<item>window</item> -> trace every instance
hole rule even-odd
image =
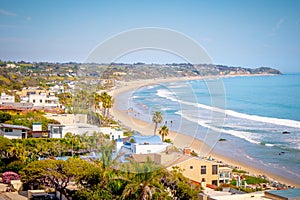
[[[40,103],[42,103],[42,99],[40,99]]]
[[[218,185],[218,181],[216,180],[212,180],[212,185],[216,185],[217,186]]]
[[[201,174],[206,174],[206,166],[204,165],[205,166],[201,166]]]
[[[201,168],[201,174],[206,174],[206,165],[202,165]]]
[[[212,165],[212,174],[214,175],[218,174],[218,166],[216,165]]]
[[[147,153],[151,153],[151,150],[147,150]]]
[[[190,166],[190,169],[193,169],[193,166]]]
[[[13,130],[9,128],[5,128],[5,132],[13,132]]]
[[[35,103],[35,99],[33,99],[33,103]]]

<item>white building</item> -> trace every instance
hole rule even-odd
[[[49,136],[51,138],[63,138],[63,127],[65,127],[64,125],[56,124],[48,124]]]
[[[101,127],[100,129],[100,133],[101,131],[104,135],[108,135],[110,136],[110,140],[115,140],[124,138],[123,132],[122,129],[118,128],[106,127]]]
[[[131,143],[131,153],[137,154],[141,154],[158,153],[165,151],[166,149],[170,144],[168,143],[163,143],[160,137],[156,135],[154,136],[133,136],[129,138],[129,142]]]
[[[0,124],[0,135],[5,137],[9,139],[20,139],[27,138],[27,132],[31,130],[28,127],[16,125],[6,124]]]
[[[40,93],[38,94],[30,94],[29,97],[29,102],[32,103],[33,103],[34,107],[43,108],[53,109],[54,108],[59,108],[60,106],[59,102],[59,98],[53,95],[48,95],[45,93]]]
[[[9,95],[3,92],[2,91],[0,98],[0,104],[9,103],[14,103],[15,101],[15,96],[13,95]]]

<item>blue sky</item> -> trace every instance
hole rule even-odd
[[[276,68],[286,72],[300,72],[300,1],[278,0],[211,1],[194,0],[179,1],[173,0],[140,0],[132,1],[128,0],[118,1],[88,1],[30,0],[24,1],[0,0],[0,60],[12,60],[66,62],[72,61],[83,62],[92,49],[110,37],[121,32],[135,28],[150,27],[158,27],[171,29],[187,35],[199,43],[207,52],[215,63],[236,66],[253,67],[268,66]],[[136,62],[140,61],[151,63],[181,62],[182,60],[175,56],[157,52],[140,52],[122,58],[118,61],[129,62]]]

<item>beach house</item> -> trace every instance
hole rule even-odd
[[[9,139],[20,139],[27,138],[27,133],[31,130],[28,127],[16,125],[6,124],[0,124],[0,135],[5,137]]]
[[[219,164],[215,162],[207,160],[201,158],[188,155],[182,155],[173,161],[172,163],[168,164],[167,168],[170,172],[176,168],[180,168],[182,171],[183,176],[184,176],[189,179],[193,182],[202,186],[202,187],[206,187],[208,185],[214,185],[218,186],[219,184]]]
[[[128,141],[129,141],[130,145],[130,149],[132,154],[142,154],[159,153],[166,150],[166,148],[171,144],[167,143],[164,143],[159,136],[155,135],[156,136],[131,136]]]
[[[29,102],[33,104],[35,108],[45,108],[50,109],[59,108],[60,106],[59,102],[59,98],[55,96],[54,95],[54,94],[49,93],[49,95],[46,93],[40,93],[36,94],[30,94],[29,97]]]
[[[109,135],[110,139],[111,140],[115,140],[124,138],[123,132],[122,129],[118,128],[108,127],[100,127],[100,132],[101,132],[105,135]]]

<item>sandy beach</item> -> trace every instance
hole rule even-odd
[[[256,168],[250,167],[245,163],[226,157],[220,155],[203,142],[190,136],[180,133],[170,132],[166,138],[170,138],[175,146],[182,149],[185,147],[189,147],[199,154],[199,155],[203,155],[203,151],[208,156],[210,156],[218,161],[234,166],[249,172],[251,174],[260,175],[264,175],[281,183],[294,186],[296,187],[300,187],[300,185],[277,174],[273,174]],[[150,124],[128,115],[128,108],[124,106],[124,109],[116,109],[116,102],[111,112],[115,119],[122,122],[126,126],[145,135],[153,135],[154,124]],[[115,100],[118,95],[125,92],[137,89],[141,87],[153,84],[158,84],[164,82],[171,82],[189,80],[194,80],[207,78],[211,79],[217,77],[193,77],[189,78],[178,78],[147,80],[142,80],[127,82],[120,82],[118,86],[113,90],[109,92]],[[123,104],[126,105],[126,103]]]

